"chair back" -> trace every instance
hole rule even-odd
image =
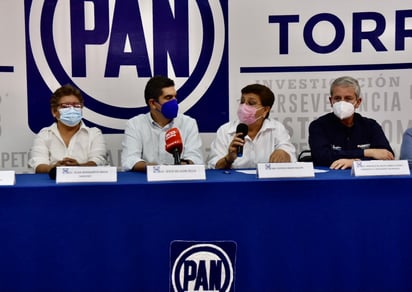
[[[303,150],[303,152],[302,150],[298,156],[298,162],[312,162],[311,150]]]

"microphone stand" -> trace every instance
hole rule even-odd
[[[181,163],[180,154],[178,148],[175,148],[171,151],[173,151],[174,161],[174,165],[180,165]]]

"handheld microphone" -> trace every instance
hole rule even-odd
[[[165,149],[167,152],[172,154],[174,158],[174,164],[176,165],[180,165],[181,159],[180,161],[180,156],[182,152],[183,144],[181,136],[179,131],[178,128],[171,128],[166,132],[165,137]]]
[[[239,123],[236,129],[236,133],[242,133],[241,137],[240,135],[239,137],[243,139],[244,139],[248,132],[248,126],[246,124],[242,123]],[[240,157],[244,156],[243,155],[243,146],[238,146],[237,152],[237,156]]]

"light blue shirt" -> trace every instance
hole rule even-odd
[[[243,156],[236,159],[232,164],[232,168],[256,168],[258,163],[262,163],[269,162],[269,159],[272,152],[278,149],[282,149],[289,154],[292,162],[296,162],[296,151],[294,145],[291,143],[289,134],[285,127],[280,122],[270,118],[264,120],[264,122],[259,132],[253,140],[248,136],[245,137],[245,143],[243,149]],[[217,161],[227,155],[229,146],[235,135],[237,126],[240,122],[236,120],[227,123],[221,126],[218,130],[215,138],[211,145],[211,151],[208,158],[207,167],[213,169],[215,168]]]
[[[412,160],[412,128],[409,128],[404,132],[403,137],[400,152],[400,159],[403,160],[408,160],[411,164]]]
[[[122,143],[122,149],[121,161],[123,169],[127,171],[132,169],[137,162],[144,161],[148,163],[163,164],[174,164],[174,159],[172,154],[168,153],[165,149],[165,135],[168,130],[174,127],[178,128],[183,142],[183,149],[181,155],[181,159],[190,160],[195,164],[204,165],[204,161],[202,151],[202,142],[200,137],[196,120],[186,115],[180,114],[163,128],[153,120],[150,113],[137,115],[128,121],[125,127],[124,137]]]

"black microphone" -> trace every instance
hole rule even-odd
[[[243,139],[244,139],[248,132],[248,126],[246,124],[242,123],[239,123],[236,129],[236,133],[242,133],[242,135],[238,136]],[[243,146],[238,146],[237,152],[237,156],[240,157],[244,156],[243,155]]]
[[[48,173],[50,179],[55,180],[56,180],[56,166],[55,166],[51,168]]]

